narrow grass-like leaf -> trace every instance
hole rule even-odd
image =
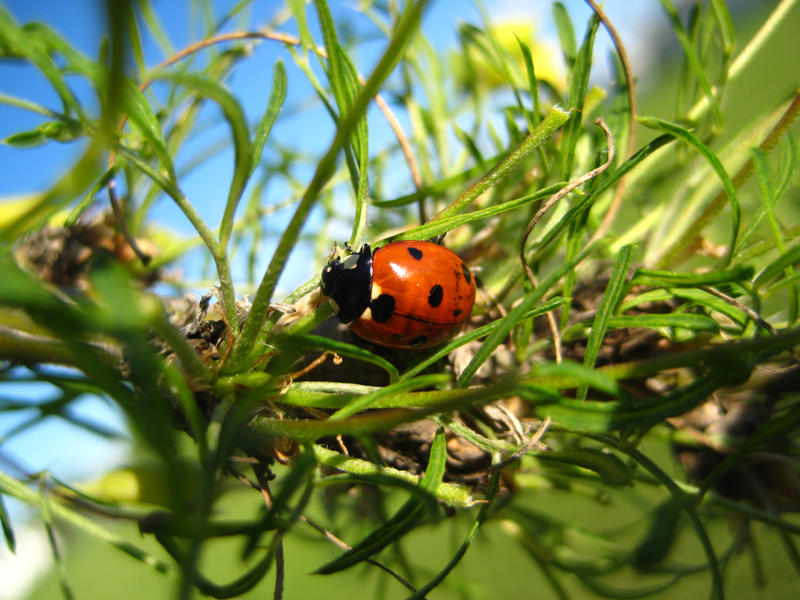
[[[273,75],[270,96],[267,107],[260,121],[254,136],[252,149],[253,153],[250,163],[250,176],[260,161],[263,149],[283,104],[286,97],[287,87],[287,80],[285,68],[279,59],[275,64],[273,70]]]
[[[451,353],[455,349],[462,346],[467,343],[485,336],[494,331],[502,325],[503,319],[498,319],[487,324],[469,331],[445,344],[419,363],[402,374],[401,379],[412,377]],[[544,314],[561,306],[563,302],[561,298],[553,298],[540,305],[533,308],[526,313],[521,317],[520,322],[531,319],[537,316]]]
[[[463,193],[433,218],[434,221],[451,217],[462,212],[482,194],[500,181],[527,156],[553,135],[568,120],[569,114],[557,107],[553,107],[545,118],[536,129],[527,136],[509,155],[487,174]]]
[[[766,268],[761,271],[754,281],[754,285],[757,289],[762,287],[766,284],[782,274],[786,268],[796,265],[800,260],[800,244],[794,246],[769,264]]]
[[[735,31],[729,10],[724,0],[710,0],[710,4],[716,18],[723,42],[723,50],[726,55],[732,54],[735,46]]]
[[[573,207],[553,226],[547,232],[537,244],[538,248],[533,260],[538,260],[550,244],[575,220],[582,214],[606,191],[635,167],[640,164],[654,151],[673,140],[674,136],[667,134],[659,137],[645,145],[615,171],[595,187],[590,194],[583,198]]]
[[[391,543],[415,527],[420,519],[425,513],[425,506],[418,498],[412,497],[386,523],[368,535],[360,542],[334,560],[319,568],[315,573],[322,574],[331,574],[347,568],[375,555]],[[445,469],[446,459],[446,440],[443,428],[439,428],[434,436],[431,446],[428,467],[419,484],[420,488],[430,493],[434,492],[439,485]]]
[[[730,303],[704,290],[688,287],[684,288],[676,288],[669,290],[669,293],[675,297],[684,299],[705,307],[709,310],[718,312],[723,314],[742,327],[746,325],[750,318],[747,313]]]
[[[554,284],[570,270],[594,250],[594,245],[591,245],[572,261],[565,263],[543,281],[503,318],[496,329],[492,331],[462,372],[457,381],[459,387],[466,386],[479,368],[501,342],[505,340],[512,328],[524,319],[527,312],[534,307]]]
[[[433,221],[392,236],[381,241],[413,240],[430,239],[455,228],[459,226],[485,219],[507,212],[548,197],[563,187],[564,183],[558,183],[542,189],[532,194],[459,215]]]
[[[25,58],[38,68],[51,85],[61,100],[65,113],[78,115],[82,121],[85,117],[82,107],[67,84],[61,71],[47,51],[47,45],[43,39],[34,33],[19,27],[8,10],[0,6],[0,45],[10,49],[13,55]]]
[[[581,364],[568,360],[564,360],[559,363],[550,362],[538,363],[533,366],[528,374],[524,376],[524,381],[540,386],[548,387],[555,391],[567,388],[574,388],[582,384],[597,390],[603,393],[616,398],[625,398],[625,393],[622,387],[612,378],[596,369],[588,368]],[[557,398],[557,394],[550,397]]]
[[[776,246],[781,255],[786,255],[786,247],[782,230],[775,215],[774,209],[779,197],[775,180],[772,175],[767,160],[766,153],[760,148],[751,149],[751,159],[753,163],[755,176],[760,188],[763,201],[764,212],[770,225]],[[791,283],[789,289],[788,321],[793,324],[797,320],[798,314],[798,293],[796,283]],[[794,272],[793,266],[787,266],[785,272],[787,281],[792,279]]]
[[[788,133],[782,141],[784,148],[780,156],[779,162],[775,176],[776,184],[776,201],[781,199],[794,179],[800,164],[800,154],[796,137]]]
[[[554,22],[558,36],[562,51],[566,60],[567,66],[570,72],[573,70],[573,66],[577,56],[577,43],[575,37],[574,27],[569,13],[562,2],[555,2],[552,6],[552,10]]]
[[[671,0],[661,0],[661,3],[665,10],[672,26],[673,31],[685,54],[689,67],[696,78],[709,104],[714,120],[716,126],[720,126],[722,122],[722,117],[718,100],[714,94],[709,80],[699,57],[686,31],[681,22],[677,11]]]
[[[3,494],[0,494],[0,525],[2,528],[7,547],[11,553],[15,553],[16,547],[15,537],[10,518],[6,510],[3,498]]]
[[[697,287],[705,285],[717,286],[721,284],[742,282],[750,279],[753,275],[753,268],[747,264],[727,270],[717,270],[704,273],[686,273],[658,270],[645,269],[641,268],[636,270],[631,280],[630,285],[647,285],[657,287]]]
[[[172,56],[175,52],[163,27],[157,15],[153,10],[152,4],[151,0],[138,0],[137,6],[143,18],[144,22],[148,25],[149,31],[164,56]]]
[[[321,336],[310,334],[303,334],[299,333],[281,337],[278,343],[285,349],[293,346],[321,351],[328,350],[344,356],[371,363],[385,370],[389,376],[391,382],[397,381],[399,377],[398,369],[385,359],[367,350],[354,345]]]
[[[729,263],[736,246],[740,222],[740,208],[737,198],[735,186],[718,157],[702,142],[685,128],[654,117],[638,117],[639,122],[649,128],[662,131],[682,140],[697,150],[706,160],[720,179],[731,206],[732,218],[732,233],[725,264]]]
[[[564,399],[557,403],[541,404],[541,396],[535,399],[538,414],[551,417],[556,423],[572,428],[576,428],[594,432],[615,431],[644,431],[667,418],[679,415],[693,408],[706,399],[713,392],[729,382],[719,374],[715,373],[700,378],[687,386],[655,400],[645,403],[633,404],[628,402],[579,400]],[[737,366],[735,375],[745,377],[749,376],[749,368]],[[728,364],[727,369],[733,368]]]
[[[715,320],[705,315],[686,313],[673,313],[667,314],[625,315],[610,317],[606,323],[608,329],[633,327],[656,328],[680,328],[697,331],[719,332],[719,325]]]
[[[7,145],[18,148],[30,148],[40,146],[50,141],[54,141],[65,143],[73,141],[85,133],[79,122],[70,119],[66,119],[61,121],[48,121],[41,124],[35,129],[10,135],[1,142]]]
[[[339,123],[341,127],[341,117],[350,111],[360,90],[356,69],[339,43],[335,25],[326,0],[314,0],[318,15],[328,56],[328,77],[339,111]],[[350,243],[356,246],[361,242],[366,224],[368,185],[367,171],[368,167],[368,136],[366,118],[361,118],[356,123],[352,131],[351,143],[356,162],[351,169],[351,177],[354,184],[356,196],[356,210],[353,231],[350,238]]]
[[[593,367],[600,349],[608,327],[608,320],[616,310],[623,296],[625,289],[625,283],[633,247],[629,245],[622,248],[617,256],[607,285],[596,313],[586,345],[583,364],[587,368]],[[586,398],[588,387],[582,384],[577,391],[577,397],[581,400]]]
[[[541,452],[535,455],[538,460],[573,465],[595,472],[606,484],[614,486],[626,486],[632,484],[632,473],[628,466],[614,454],[593,448],[576,448],[574,449],[560,450]]]
[[[492,474],[480,509],[465,539],[453,556],[439,573],[428,583],[421,587],[413,594],[406,599],[408,600],[419,600],[425,598],[426,595],[443,581],[461,560],[466,553],[471,543],[487,516],[499,487],[500,470],[496,470]]]
[[[215,102],[220,108],[231,129],[234,147],[234,170],[225,207],[220,226],[219,239],[222,248],[226,247],[232,231],[234,215],[248,178],[251,172],[251,162],[254,155],[244,112],[238,100],[220,84],[207,78],[189,73],[161,73],[157,77],[186,87],[199,95]]]
[[[600,19],[593,12],[581,47],[577,55],[575,63],[569,74],[569,101],[570,117],[565,127],[560,149],[561,153],[561,177],[568,180],[572,172],[576,145],[581,134],[581,127],[584,106],[592,64],[595,37],[600,24]]]
[[[167,147],[159,121],[145,95],[132,82],[125,80],[123,88],[122,102],[132,128],[151,144],[154,152],[164,167],[170,180],[177,181],[174,166],[170,152]]]
[[[538,82],[536,78],[535,70],[530,49],[528,45],[515,36],[523,56],[528,82],[528,89],[531,96],[532,106],[532,111],[525,111],[526,119],[531,130],[537,126],[541,118],[540,113],[541,109],[539,97]]]
[[[257,585],[264,577],[275,560],[274,555],[275,544],[271,544],[261,560],[245,573],[235,580],[228,584],[217,584],[198,572],[187,554],[172,537],[161,533],[156,533],[155,537],[164,549],[178,564],[184,574],[192,573],[191,584],[204,594],[216,598],[234,598],[242,595]]]

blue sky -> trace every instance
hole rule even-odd
[[[305,99],[312,95],[312,89],[280,44],[264,43],[254,46],[253,57],[241,64],[227,84],[243,105],[251,123],[257,121],[267,102],[272,65],[279,56],[287,66],[290,87],[287,107],[303,109],[281,117],[272,132],[276,139],[300,140],[307,153],[322,154],[334,132],[329,118],[319,105],[306,109]],[[29,470],[50,469],[57,475],[69,479],[89,476],[95,471],[123,458],[123,449],[51,419],[4,444],[0,451],[21,460]],[[18,22],[44,21],[88,56],[96,56],[105,27],[103,3],[97,0],[12,0],[4,4]],[[52,143],[35,149],[20,150],[0,145],[0,200],[45,189],[78,157],[82,145]],[[229,183],[232,161],[230,152],[222,152],[200,169],[181,181],[182,187],[210,225],[217,225]],[[464,21],[480,23],[478,12],[469,1],[433,1],[422,25],[442,53],[455,46],[457,25]],[[0,92],[35,101],[55,110],[61,105],[44,78],[31,67],[18,63],[0,62]],[[554,38],[548,2],[531,2],[523,9],[518,2],[490,2],[492,18],[498,22],[510,19],[535,22],[544,38]],[[643,31],[651,19],[664,19],[656,0],[631,3],[608,3],[607,10],[623,32]],[[193,38],[187,16],[188,1],[153,2],[175,49],[184,48]],[[0,138],[38,126],[42,117],[0,104]],[[314,275],[322,258],[300,253],[295,259],[282,282],[285,291]],[[76,408],[83,414],[118,428],[124,427],[117,412],[104,401],[87,397]],[[182,235],[191,235],[191,228],[183,215],[167,200],[160,201],[153,215],[156,222],[165,223]],[[44,384],[22,383],[0,386],[0,397],[47,398],[54,392]],[[372,24],[353,10],[354,2],[330,2],[334,17],[349,14],[357,30],[377,33]],[[366,74],[386,43],[376,35],[375,40],[362,48],[356,56],[358,70]],[[225,125],[210,129],[178,157],[178,165],[190,159],[201,143],[227,138]],[[370,145],[379,147],[388,135],[384,122],[370,109]],[[250,23],[260,25],[273,18],[274,2],[256,2]],[[590,12],[581,0],[566,1],[580,32]],[[94,101],[89,87],[74,76],[69,82],[90,107]],[[29,415],[0,416],[0,436]],[[280,202],[289,191],[279,185],[267,190],[264,203]],[[145,39],[145,53],[151,66],[164,59],[150,39]],[[187,278],[198,278],[197,256],[183,267]],[[270,241],[262,249],[260,267],[266,265],[272,250]],[[646,65],[647,56],[633,51],[634,64]],[[279,229],[288,216],[287,211],[276,216],[273,226]],[[235,2],[218,2],[220,13]],[[608,37],[602,34],[597,43],[608,46]],[[319,217],[312,217],[309,227],[319,226]],[[279,29],[294,33],[292,22]],[[216,117],[211,107],[206,117],[211,121]],[[334,235],[346,236],[349,230],[345,228]],[[630,42],[635,50],[635,39],[632,35]],[[307,172],[297,176],[307,179]]]

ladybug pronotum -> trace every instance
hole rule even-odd
[[[476,295],[475,282],[467,266],[455,253],[437,244],[421,241],[403,241],[391,243],[372,252],[368,244],[364,244],[359,251],[330,261],[322,272],[322,292],[329,298],[339,319],[350,327],[358,336],[380,345],[400,349],[421,349],[441,344],[457,332],[470,316]]]

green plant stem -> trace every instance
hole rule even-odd
[[[226,249],[220,243],[213,232],[203,220],[178,185],[154,169],[126,147],[118,145],[116,150],[149,177],[171,197],[187,218],[198,233],[209,251],[215,263],[220,281],[221,300],[225,317],[231,330],[235,335],[239,330],[239,325],[236,307],[234,287]]]
[[[383,467],[366,460],[349,457],[319,445],[312,445],[313,453],[318,462],[327,466],[356,475],[384,475],[416,485],[421,481],[421,476],[390,467]],[[442,482],[431,492],[436,498],[453,506],[468,507],[475,503],[467,488],[453,483]]]
[[[318,164],[314,174],[290,222],[285,229],[254,298],[249,315],[225,365],[225,372],[234,372],[245,368],[267,314],[275,287],[309,213],[324,186],[335,172],[337,157],[349,139],[353,129],[366,112],[367,107],[400,58],[401,53],[417,27],[427,0],[419,0],[408,7],[399,22],[394,35],[386,50],[349,110],[340,121],[333,142]]]
[[[553,107],[543,121],[504,159],[488,173],[464,192],[449,205],[432,218],[431,222],[453,216],[463,211],[470,205],[482,194],[495,185],[502,179],[528,155],[536,149],[566,123],[570,113],[558,107]]]

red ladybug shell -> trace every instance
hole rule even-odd
[[[375,251],[372,257],[372,282],[369,306],[351,325],[351,329],[362,338],[384,346],[403,349],[422,349],[440,344],[457,332],[470,316],[476,295],[475,282],[467,266],[456,254],[444,247],[430,242],[418,241],[402,241],[389,244]]]

